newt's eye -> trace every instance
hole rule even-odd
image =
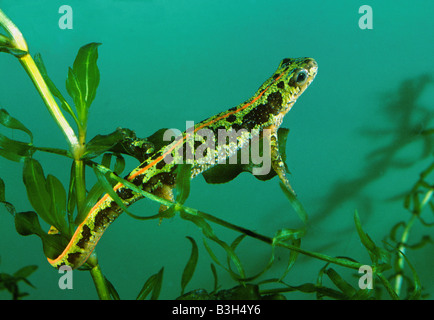
[[[308,76],[307,71],[303,69],[303,70],[298,71],[294,76],[294,77],[296,84],[300,86],[304,84],[308,78]]]

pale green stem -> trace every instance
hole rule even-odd
[[[109,289],[105,278],[102,272],[97,259],[96,254],[97,253],[93,252],[87,261],[87,263],[91,268],[90,273],[92,277],[98,296],[100,300],[111,300],[111,297]]]
[[[10,35],[16,47],[14,48],[27,52],[24,56],[17,57],[25,70],[28,74],[43,100],[50,113],[64,134],[69,144],[75,159],[79,159],[83,151],[81,146],[75,133],[63,115],[33,59],[29,53],[27,44],[21,32],[5,14],[0,8],[0,23]]]
[[[403,271],[405,263],[405,260],[403,256],[406,252],[406,244],[410,235],[410,231],[418,215],[413,214],[410,220],[405,227],[404,231],[403,231],[398,249],[400,253],[399,254],[397,266],[397,271],[398,273],[395,279],[395,293],[399,296],[402,288],[403,278]],[[425,195],[423,199],[420,204],[419,210],[422,211],[425,205],[430,202],[432,197],[433,197],[434,189],[430,189]]]
[[[86,197],[85,178],[85,166],[83,161],[81,160],[75,160],[75,172],[76,192],[77,208],[79,213],[83,209]]]
[[[413,214],[410,220],[405,227],[401,237],[400,244],[398,248],[399,252],[398,254],[397,271],[398,273],[395,279],[395,290],[394,290],[397,296],[399,296],[401,291],[403,279],[403,272],[405,261],[403,255],[406,251],[406,243],[407,243],[411,228],[412,227],[417,216]]]

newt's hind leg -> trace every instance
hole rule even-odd
[[[174,202],[175,200],[173,192],[173,187],[166,185],[163,184],[163,185],[157,188],[153,193],[157,196],[164,199]],[[159,213],[161,213],[168,209],[169,208],[165,205],[161,205],[159,209]],[[159,224],[161,224],[163,218],[164,217],[160,218]]]

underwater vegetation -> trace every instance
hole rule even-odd
[[[0,35],[0,51],[15,56],[30,77],[53,118],[61,130],[69,146],[68,150],[36,146],[30,129],[2,106],[0,110],[0,126],[21,131],[28,137],[27,141],[18,141],[0,133],[0,156],[7,160],[23,163],[23,180],[27,193],[29,211],[17,212],[14,205],[7,201],[7,183],[0,178],[0,202],[13,218],[16,231],[23,236],[36,235],[42,242],[42,254],[51,259],[59,256],[89,211],[104,194],[108,194],[127,215],[140,220],[159,220],[176,216],[193,224],[201,231],[203,248],[209,258],[210,272],[214,285],[212,289],[197,288],[186,291],[198,265],[199,247],[194,237],[187,237],[192,247],[180,279],[180,291],[177,299],[273,299],[277,300],[291,298],[292,292],[314,295],[318,299],[419,299],[427,297],[417,273],[417,269],[405,254],[410,250],[423,250],[432,240],[427,234],[416,244],[408,244],[409,235],[417,222],[429,229],[434,225],[430,220],[434,211],[434,146],[433,110],[418,107],[415,102],[432,79],[428,76],[407,80],[385,104],[392,127],[384,131],[369,130],[369,134],[381,134],[391,140],[369,154],[363,175],[337,183],[328,196],[331,201],[323,209],[325,213],[331,213],[341,203],[361,192],[366,186],[377,178],[378,172],[394,169],[403,170],[420,159],[430,159],[430,163],[408,187],[408,192],[400,198],[409,215],[407,221],[398,221],[392,225],[382,244],[375,243],[362,226],[358,212],[354,211],[354,227],[364,248],[372,261],[368,267],[352,257],[336,257],[308,250],[301,245],[308,226],[308,215],[300,201],[285,185],[281,184],[282,191],[288,200],[288,207],[299,216],[303,226],[299,228],[283,228],[268,236],[231,223],[211,214],[185,205],[190,192],[191,165],[179,165],[177,169],[176,197],[173,202],[141,189],[126,179],[121,178],[125,168],[125,158],[133,158],[141,162],[167,143],[162,140],[162,129],[146,138],[137,137],[135,131],[124,128],[107,135],[97,135],[89,140],[87,136],[88,115],[100,81],[100,74],[97,64],[99,43],[90,43],[80,48],[73,64],[68,70],[66,85],[67,99],[50,78],[39,53],[31,57],[24,36],[0,9],[0,23],[7,33]],[[267,244],[270,249],[270,256],[263,269],[252,276],[247,273],[237,251],[240,244],[248,237]],[[113,189],[118,182],[149,200],[163,204],[167,209],[151,216],[141,216],[131,213]],[[94,251],[87,261],[79,270],[91,274],[97,294],[100,299],[121,299],[114,285],[105,276]],[[42,152],[69,158],[71,162],[69,184],[65,186],[55,175],[45,174],[43,165],[36,158]],[[289,276],[300,255],[325,262],[313,277],[316,281],[293,285]],[[33,286],[27,278],[36,270],[36,266],[26,266],[12,274],[0,273],[0,290],[8,290],[15,300],[27,295],[19,290],[18,282]],[[253,164],[228,164],[215,167],[204,174],[207,183],[226,183],[235,179],[242,172],[252,173]],[[164,267],[149,276],[135,299],[158,299],[163,286]],[[276,247],[287,250],[287,261],[279,278],[269,278],[266,273],[274,265]],[[421,140],[424,146],[422,154],[405,162],[396,157],[399,149]],[[212,227],[213,223],[231,230],[238,234],[230,244],[221,240]],[[219,271],[228,274],[234,281],[233,288],[221,288],[219,284]],[[282,128],[279,132],[279,149],[285,161],[286,140],[289,130]],[[85,167],[91,167],[98,181],[93,185],[88,185]],[[357,287],[350,283],[344,273],[349,271],[359,279]],[[227,260],[219,259],[211,243],[224,251]],[[49,232],[41,226],[40,219],[52,227]],[[264,180],[272,179],[276,173],[260,177]]]
[[[7,273],[1,272],[0,275],[0,291],[6,290],[10,293],[13,300],[18,300],[23,298],[29,295],[29,293],[20,291],[18,284],[20,282],[25,282],[29,287],[35,288],[32,284],[27,278],[34,272],[39,268],[35,265],[30,265],[22,268],[12,274],[12,275]]]
[[[428,85],[434,83],[432,77],[426,74],[402,81],[396,91],[385,94],[381,97],[381,109],[385,114],[390,128],[367,128],[362,131],[364,135],[373,140],[388,140],[379,147],[373,150],[366,156],[365,167],[361,170],[362,174],[345,180],[338,181],[325,197],[329,201],[325,201],[322,210],[325,216],[331,213],[344,202],[361,194],[367,186],[389,171],[409,168],[417,162],[431,156],[434,151],[434,138],[432,132],[429,128],[434,117],[434,110],[419,105],[417,101]],[[409,145],[418,143],[422,145],[420,154],[412,154],[412,159],[403,159],[399,152]]]

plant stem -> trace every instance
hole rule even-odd
[[[407,224],[406,225],[401,237],[400,244],[398,248],[397,269],[396,271],[397,275],[395,279],[395,286],[394,290],[397,296],[399,297],[401,291],[403,280],[403,272],[405,261],[403,254],[404,255],[406,251],[406,243],[407,243],[410,232],[411,229],[417,217],[417,215],[413,214],[411,218]]]
[[[54,98],[48,88],[42,76],[33,59],[29,53],[24,56],[19,58],[19,60],[25,70],[28,74],[43,100],[48,110],[62,131],[66,138],[69,144],[74,155],[77,153],[76,150],[79,149],[79,143],[74,131],[69,124],[63,115]]]
[[[230,223],[211,215],[183,205],[176,202],[175,207],[176,211],[181,209],[188,214],[199,216],[215,223],[257,239],[271,245],[274,243],[273,238],[268,237],[246,229]],[[330,257],[326,255],[304,250],[296,246],[281,242],[276,242],[275,245],[299,252],[299,253],[328,262],[357,270],[363,265],[360,263],[354,262],[347,259]],[[117,176],[110,170],[102,166],[89,161],[89,162],[98,167],[99,170],[104,173],[109,173],[112,178],[120,183],[124,184],[125,186],[151,200],[156,201],[168,207],[169,207],[175,204],[168,200],[159,197],[143,190],[139,188],[130,182]],[[152,218],[158,218],[158,215],[157,215]]]
[[[18,49],[28,53],[18,58],[21,64],[31,79],[43,100],[50,113],[64,134],[69,144],[74,157],[80,149],[79,141],[73,130],[63,115],[40,72],[28,51],[28,46],[21,32],[5,14],[0,8],[0,25],[4,27],[11,36],[17,50]]]
[[[75,168],[76,197],[77,203],[77,207],[79,213],[83,208],[85,201],[86,197],[85,178],[85,166],[82,160],[75,160],[74,162]]]
[[[11,20],[7,17],[5,13],[0,9],[0,23],[9,34],[11,35],[14,42],[18,50],[19,49],[27,52],[28,51],[28,47],[26,42],[21,32],[20,31]]]
[[[87,262],[91,267],[90,273],[94,283],[98,296],[100,300],[111,300],[110,291],[109,291],[107,283],[97,260],[96,253],[94,252],[89,258]]]

